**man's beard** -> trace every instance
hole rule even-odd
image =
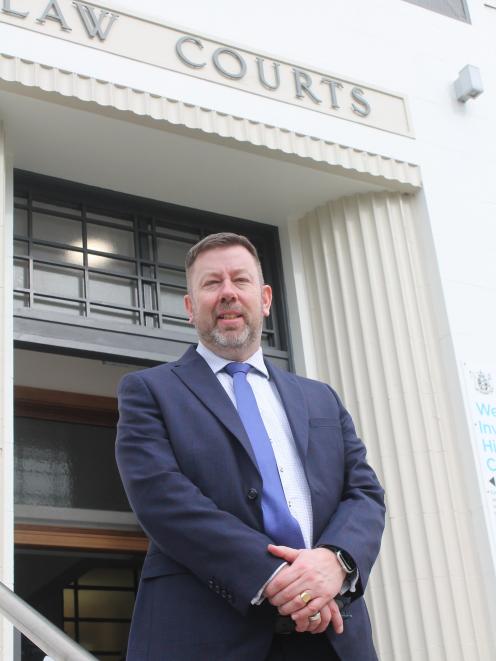
[[[214,345],[220,348],[227,349],[233,349],[240,348],[247,346],[260,340],[263,323],[262,307],[261,309],[260,319],[256,320],[248,320],[244,317],[245,323],[244,327],[239,331],[233,330],[222,330],[215,326],[208,328],[203,328],[196,326],[197,333],[202,341],[207,345]],[[222,312],[229,312],[234,310],[236,306],[226,306],[222,308]]]
[[[251,343],[254,339],[256,334],[255,330],[249,325],[247,325],[240,331],[222,331],[217,328],[212,329],[208,334],[209,339],[218,346],[224,348],[239,348]]]

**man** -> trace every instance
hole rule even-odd
[[[264,361],[260,346],[263,318],[269,315],[273,291],[264,281],[256,249],[245,237],[228,233],[207,236],[189,251],[186,261],[188,289],[184,305],[201,341],[197,347],[191,347],[179,361],[127,375],[119,387],[120,416],[117,439],[117,461],[130,503],[151,542],[142,572],[129,641],[128,661],[265,661],[337,659],[344,661],[370,661],[376,659],[366,607],[362,597],[371,567],[378,553],[384,522],[383,492],[365,458],[366,451],[337,395],[326,385],[284,372]]]

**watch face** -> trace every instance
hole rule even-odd
[[[348,574],[355,572],[357,568],[355,563],[349,554],[348,554],[338,547],[330,546],[326,546],[335,554],[337,559],[344,571]]]
[[[344,570],[348,573],[352,573],[354,571],[354,567],[352,565],[344,556],[343,552],[340,549],[336,554],[339,561]]]

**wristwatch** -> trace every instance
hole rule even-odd
[[[325,546],[335,553],[337,559],[339,563],[343,569],[347,574],[351,574],[355,572],[357,568],[356,564],[348,553],[337,547],[331,546]]]

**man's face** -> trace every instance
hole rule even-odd
[[[269,316],[272,294],[270,286],[261,284],[259,272],[254,258],[244,246],[235,245],[227,247],[215,248],[199,254],[190,271],[190,292],[185,297],[185,308],[201,339],[205,346],[217,354],[232,360],[243,361],[255,352],[260,345],[263,317]]]

